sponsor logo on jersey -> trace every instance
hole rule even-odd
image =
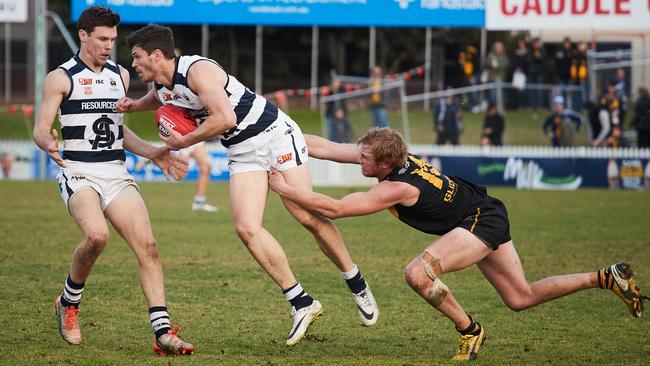
[[[96,81],[95,79],[95,84],[104,84],[104,80],[102,79],[97,79]]]
[[[96,109],[105,110],[115,110],[116,108],[116,101],[90,101],[86,102],[81,102],[81,109],[84,110],[98,110]]]
[[[280,155],[277,159],[278,164],[282,164],[288,161],[292,160],[293,153],[291,152]]]
[[[86,179],[85,175],[81,174],[73,174],[70,179],[71,181],[75,181],[86,180]]]
[[[84,89],[84,94],[87,95],[91,95],[93,94],[93,90],[91,86],[85,86]]]
[[[93,83],[93,79],[91,78],[79,78],[78,81],[80,85],[91,85]]]
[[[163,96],[163,101],[171,101],[173,98],[171,93],[163,93],[162,98]]]

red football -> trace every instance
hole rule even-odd
[[[170,104],[166,104],[157,109],[156,116],[156,123],[160,134],[166,137],[170,136],[169,131],[173,129],[182,135],[185,135],[198,127],[195,119],[191,112],[187,109]]]

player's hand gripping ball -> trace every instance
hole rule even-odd
[[[198,127],[195,119],[191,112],[187,109],[175,106],[175,105],[168,104],[160,107],[156,112],[156,123],[160,134],[165,137],[170,137],[170,130],[174,130],[183,135],[185,135]]]

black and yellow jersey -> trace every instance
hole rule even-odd
[[[409,207],[397,204],[389,208],[390,212],[400,220],[412,227],[426,233],[441,235],[446,233],[458,226],[459,222],[470,216],[475,214],[477,207],[481,206],[488,197],[486,189],[456,176],[447,176],[441,173],[426,162],[413,155],[408,155],[406,163],[401,167],[392,171],[385,180],[407,183],[419,189],[420,193],[418,200],[414,205]]]

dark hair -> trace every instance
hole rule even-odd
[[[96,26],[116,27],[119,24],[120,20],[119,14],[115,13],[108,7],[96,6],[85,9],[81,14],[77,22],[77,31],[83,30],[89,34],[93,32]]]
[[[131,49],[136,46],[140,47],[150,54],[157,49],[161,51],[165,58],[172,59],[176,57],[174,50],[175,48],[174,44],[173,33],[170,28],[154,24],[150,24],[130,34],[127,39],[127,44],[130,50]]]

